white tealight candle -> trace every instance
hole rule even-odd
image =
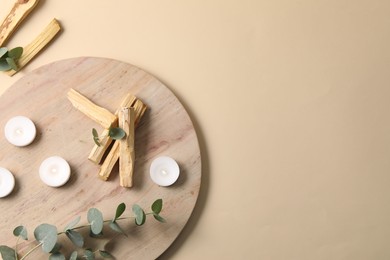
[[[161,156],[153,160],[153,161],[150,168],[150,176],[152,180],[152,181],[161,186],[169,186],[173,184],[178,179],[180,172],[179,166],[175,160],[169,157],[165,156]]]
[[[36,134],[36,129],[34,124],[29,118],[22,116],[18,116],[11,118],[6,124],[4,130],[6,139],[12,144],[16,146],[26,146],[30,144],[35,138]]]
[[[69,180],[71,171],[70,167],[67,161],[61,157],[57,156],[53,156],[44,160],[41,164],[39,170],[39,174],[42,181],[47,185],[53,187],[59,187],[63,185]]]
[[[0,198],[2,198],[10,194],[14,188],[15,184],[15,180],[13,175],[11,172],[4,168],[0,167]]]

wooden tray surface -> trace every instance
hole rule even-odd
[[[5,198],[0,199],[0,245],[7,245],[13,247],[16,240],[12,233],[15,226],[24,225],[29,233],[29,242],[22,243],[19,247],[24,252],[33,246],[33,231],[41,222],[56,225],[60,231],[77,216],[81,216],[80,224],[87,224],[86,214],[89,208],[96,207],[103,213],[104,219],[110,219],[114,216],[117,205],[123,201],[129,206],[124,215],[132,216],[131,207],[135,202],[148,211],[151,204],[155,199],[162,198],[164,202],[163,210],[161,214],[168,222],[163,224],[149,216],[144,226],[138,227],[131,220],[119,222],[127,232],[129,237],[116,234],[105,228],[105,238],[93,239],[88,238],[85,246],[109,251],[118,259],[155,259],[168,248],[178,235],[188,220],[197,200],[201,181],[201,159],[197,136],[189,116],[179,101],[171,91],[153,76],[132,65],[111,59],[88,57],[81,57],[55,62],[41,67],[26,75],[9,88],[0,98],[0,166],[7,168],[13,173],[16,179],[16,186],[12,194]],[[149,106],[137,129],[135,145],[136,159],[134,187],[130,189],[120,187],[117,165],[107,183],[97,177],[98,166],[90,162],[87,158],[94,144],[92,139],[91,128],[102,130],[100,126],[75,109],[67,99],[66,94],[70,88],[74,88],[97,104],[114,113],[125,93],[131,92]],[[39,165],[46,157],[60,155],[69,162],[72,170],[71,178],[65,186],[58,188],[51,188],[42,183],[38,174]],[[32,144],[26,147],[15,147],[8,143],[4,136],[4,126],[10,117],[24,115],[33,120],[37,128],[37,137]],[[149,170],[152,159],[165,154],[175,159],[180,166],[181,174],[177,182],[169,187],[161,187],[153,183],[149,176]],[[28,259],[45,259],[47,255],[38,250]],[[67,248],[73,248],[65,236],[61,236],[60,242]],[[84,233],[89,234],[86,228]]]

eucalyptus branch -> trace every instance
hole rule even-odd
[[[109,136],[111,139],[118,140],[122,139],[126,135],[125,131],[121,128],[117,127],[110,127],[106,135],[99,136],[99,135],[96,129],[94,127],[92,130],[93,139],[95,143],[97,146],[101,146],[100,140],[106,137],[107,136]]]
[[[87,216],[88,224],[81,225],[77,225],[81,218],[77,217],[66,226],[63,231],[58,232],[57,227],[46,223],[39,225],[34,231],[34,238],[38,243],[21,257],[20,260],[26,259],[32,252],[41,247],[44,252],[50,254],[49,259],[65,259],[65,257],[60,251],[61,247],[58,242],[58,236],[65,234],[72,243],[78,248],[83,248],[84,244],[84,237],[77,230],[85,228],[90,228],[90,237],[103,236],[102,232],[104,224],[108,224],[111,229],[116,232],[127,236],[126,232],[122,229],[118,223],[120,221],[134,219],[136,225],[140,226],[145,223],[147,215],[152,215],[158,222],[165,222],[165,219],[159,215],[162,209],[162,199],[157,199],[151,206],[152,211],[147,213],[139,206],[135,203],[132,207],[133,216],[122,217],[122,215],[126,209],[125,203],[121,203],[117,207],[114,218],[104,220],[101,212],[95,208],[88,209]],[[0,245],[0,254],[4,260],[18,260],[18,244],[20,239],[27,240],[27,229],[23,226],[19,226],[14,229],[13,234],[17,237],[16,244],[14,249],[4,245]],[[95,259],[95,254],[99,253],[102,258],[114,258],[108,251],[98,249],[93,251],[90,249],[84,249],[84,253],[83,257],[89,260]],[[76,260],[78,256],[78,252],[74,250],[69,259]]]
[[[26,259],[26,257],[27,257],[38,248],[42,245],[42,242],[39,243],[28,251],[23,257],[22,255],[22,258],[19,259],[22,260]],[[17,252],[15,248],[15,258],[18,259],[17,256]]]
[[[7,71],[12,69],[16,71],[20,68],[16,65],[18,60],[21,56],[23,52],[23,48],[22,47],[18,47],[8,50],[8,48],[4,47],[0,47],[0,71]]]

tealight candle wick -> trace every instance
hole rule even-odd
[[[168,174],[168,172],[164,169],[161,170],[162,175],[164,175],[164,176]]]
[[[23,130],[19,128],[17,129],[15,130],[17,131],[15,131],[18,136],[22,135],[23,134]]]

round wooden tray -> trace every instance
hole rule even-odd
[[[110,252],[118,259],[155,259],[168,248],[178,235],[188,220],[197,200],[201,181],[201,159],[197,136],[190,118],[179,101],[171,91],[153,76],[129,64],[110,59],[87,57],[81,57],[51,63],[35,70],[18,81],[0,97],[0,129],[0,166],[9,169],[16,178],[16,188],[8,197],[0,199],[0,245],[14,246],[16,239],[12,233],[15,226],[24,225],[29,233],[29,242],[23,242],[19,247],[21,253],[25,252],[34,245],[33,231],[39,224],[46,223],[56,225],[60,231],[76,216],[81,216],[81,224],[88,224],[86,217],[88,209],[94,207],[101,211],[106,220],[114,217],[117,205],[124,201],[128,207],[124,215],[132,216],[131,207],[135,202],[150,213],[150,205],[158,198],[163,199],[164,205],[161,214],[168,223],[159,223],[149,216],[144,226],[137,227],[132,220],[119,222],[129,237],[111,232],[108,228],[104,229],[105,236],[101,238],[87,238],[85,247],[95,249],[104,249]],[[70,88],[74,88],[96,104],[109,110],[115,112],[125,94],[131,92],[147,105],[148,109],[136,130],[136,139],[135,143],[136,161],[134,176],[134,187],[130,189],[120,187],[117,165],[107,183],[97,177],[99,166],[90,162],[87,158],[94,144],[91,132],[92,127],[102,131],[100,126],[74,108],[68,100],[66,95]],[[41,182],[38,173],[39,164],[46,158],[55,155],[60,155],[71,164],[72,174],[68,184],[59,188],[51,188]],[[37,128],[37,136],[33,143],[26,147],[14,147],[4,139],[4,126],[8,119],[18,115],[24,115],[33,120]],[[149,169],[152,159],[165,154],[175,159],[180,166],[181,174],[177,182],[169,187],[161,187],[153,183],[149,176]],[[59,238],[67,254],[73,251],[72,245],[64,235]],[[30,259],[44,259],[48,256],[37,249]],[[82,232],[87,236],[89,231],[86,227]]]

